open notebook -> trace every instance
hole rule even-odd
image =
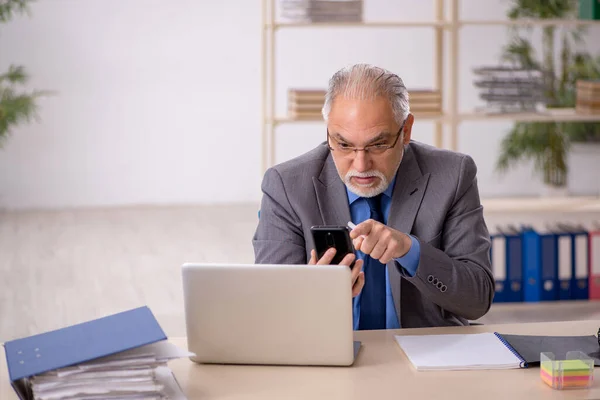
[[[541,352],[553,352],[559,357],[563,357],[567,351],[581,350],[595,360],[596,366],[600,365],[600,350],[596,336],[565,336],[561,337],[553,336],[504,335],[496,333],[462,334],[395,336],[397,342],[417,370],[464,370],[487,369],[509,369],[524,368],[534,365],[539,364]]]

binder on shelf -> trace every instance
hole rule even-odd
[[[589,299],[589,235],[586,229],[582,226],[574,226],[572,232],[572,245],[573,265],[571,285],[571,299],[576,300],[585,300]]]
[[[506,228],[498,227],[498,233],[491,235],[491,254],[492,268],[495,278],[496,290],[494,298],[494,302],[523,302],[522,247],[522,235],[514,228]]]
[[[129,398],[126,396],[154,395],[173,383],[177,386],[176,394],[181,393],[173,375],[165,365],[167,360],[191,355],[166,341],[167,337],[159,325],[149,308],[144,306],[138,308],[48,332],[4,343],[7,365],[11,384],[20,399],[25,400],[39,398],[36,394],[36,386],[48,390],[49,383],[63,386],[51,395],[47,393],[44,398],[67,397],[81,394],[87,390],[108,390],[98,394],[106,398],[112,398],[111,386],[128,389],[120,393],[121,398]],[[140,382],[124,375],[131,372],[132,364],[145,368],[148,380]],[[83,386],[82,380],[74,387],[75,381],[59,380],[83,372],[87,374],[84,380],[88,386]],[[106,371],[108,365],[114,374],[111,378],[102,377],[99,371]],[[166,386],[159,381],[159,375],[165,373],[166,367]],[[78,392],[61,394],[65,390]],[[169,347],[157,347],[164,344]],[[143,372],[137,369],[138,375]]]
[[[557,235],[553,232],[542,229],[535,229],[532,227],[527,227],[523,233],[523,261],[524,267],[523,271],[524,277],[523,297],[525,302],[553,301],[559,299],[558,253],[557,239]]]
[[[589,295],[589,299],[600,300],[600,224],[596,224],[589,232],[589,273],[588,277]]]
[[[558,224],[559,266],[560,288],[560,300],[584,300],[589,298],[589,236],[587,231],[583,225]],[[562,265],[567,263],[568,267]],[[563,270],[569,269],[565,273]]]
[[[558,300],[570,300],[572,297],[572,282],[574,278],[574,269],[573,238],[571,231],[572,230],[561,225],[555,230],[557,241],[558,278]]]

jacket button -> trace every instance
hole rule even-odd
[[[441,287],[444,286],[442,282],[440,280],[437,284],[437,288],[439,289],[443,288]]]
[[[446,285],[442,285],[442,287],[440,289],[441,292],[445,292],[447,290],[447,286]]]
[[[427,279],[429,283],[430,282],[431,283],[434,279],[433,275],[429,275]]]
[[[437,278],[435,278],[432,283],[437,286],[438,282],[439,282]]]

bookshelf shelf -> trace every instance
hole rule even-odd
[[[579,121],[582,122],[600,122],[600,114],[579,114],[575,112],[575,109],[561,109],[559,110],[550,110],[545,112],[533,113],[518,113],[496,114],[491,114],[482,112],[462,113],[458,115],[458,120],[463,121],[490,120],[506,120],[528,122],[553,122]]]
[[[536,26],[540,27],[549,26],[579,26],[596,25],[600,26],[600,20],[591,20],[569,19],[546,19],[542,20],[530,19],[520,19],[518,20],[464,20],[457,22],[461,26],[512,26],[516,25],[527,26]]]
[[[276,29],[292,27],[297,28],[345,28],[349,27],[356,28],[391,28],[414,27],[448,27],[449,23],[442,21],[366,21],[362,22],[338,22],[320,23],[298,22],[277,22],[272,25]],[[270,27],[270,25],[265,25],[266,27]]]
[[[526,197],[504,198],[482,198],[481,202],[484,208],[484,212],[547,212],[551,211],[560,212],[591,212],[600,211],[600,196],[573,196],[571,197]]]
[[[379,28],[439,27],[444,28],[453,28],[453,23],[445,21],[435,21],[374,21],[352,22],[333,22],[321,23],[299,22],[276,22],[272,24],[265,24],[264,28],[273,28],[277,29],[288,28]],[[534,26],[538,27],[553,26],[588,26],[592,25],[600,26],[600,20],[559,19],[546,19],[542,20],[530,19],[520,19],[518,20],[465,20],[457,21],[456,25],[459,27],[470,26]]]
[[[591,114],[589,115],[576,113],[574,109],[563,109],[559,110],[536,113],[517,113],[495,114],[480,112],[462,113],[457,115],[458,121],[484,121],[495,120],[500,121],[502,120],[530,122],[565,122],[569,121],[590,122],[600,122],[600,114]],[[308,123],[323,122],[321,118],[295,118],[284,116],[278,116],[271,121],[275,124]],[[448,122],[450,119],[450,115],[431,115],[414,113],[416,121]],[[265,122],[270,123],[271,119]]]

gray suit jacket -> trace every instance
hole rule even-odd
[[[490,309],[495,289],[490,263],[490,238],[483,216],[476,179],[477,168],[471,157],[411,141],[406,147],[405,154],[397,174],[387,225],[401,232],[413,234],[420,241],[420,258],[417,273],[412,278],[395,260],[388,264],[392,292],[399,320],[403,328],[463,325],[484,315]],[[310,230],[313,225],[346,225],[351,218],[345,185],[338,174],[327,146],[323,143],[310,152],[269,169],[265,174],[262,184],[263,195],[259,222],[253,240],[255,263],[305,264],[310,257],[310,251],[314,247]]]

